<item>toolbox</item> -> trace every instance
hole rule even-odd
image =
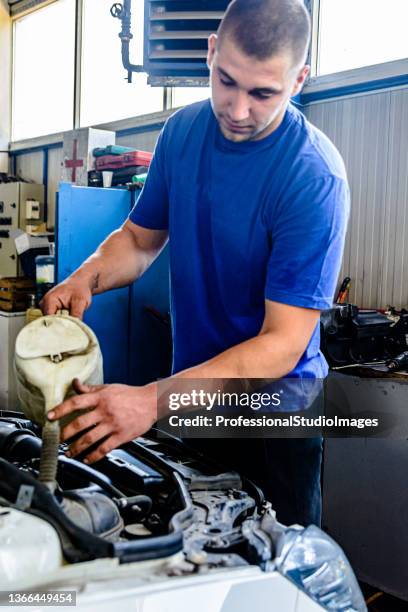
[[[127,152],[121,155],[108,155],[95,158],[95,168],[98,170],[113,170],[119,168],[124,168],[130,166],[142,166],[149,167],[153,153],[142,151],[133,151],[131,152]]]

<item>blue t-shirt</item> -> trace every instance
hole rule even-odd
[[[159,137],[145,186],[129,217],[132,222],[151,229],[168,229],[170,250],[171,308],[174,348],[173,373],[205,361],[259,333],[265,314],[265,299],[296,306],[322,310],[330,307],[340,267],[349,207],[349,192],[344,164],[337,150],[325,135],[309,123],[297,109],[290,105],[279,127],[263,140],[233,143],[222,135],[208,99],[181,109],[168,120]],[[317,325],[306,350],[290,376],[322,378],[327,374],[327,365],[320,351],[320,331]]]

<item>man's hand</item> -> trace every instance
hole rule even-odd
[[[76,411],[87,410],[64,427],[61,437],[62,441],[66,441],[84,430],[89,429],[70,446],[69,456],[74,456],[85,451],[91,446],[99,443],[85,459],[85,463],[92,463],[99,460],[113,449],[143,434],[150,429],[157,419],[157,393],[155,384],[150,384],[143,387],[135,387],[117,384],[91,386],[85,385],[75,379],[73,386],[80,394],[69,399],[57,406],[48,415],[49,420],[55,420]]]
[[[41,309],[45,315],[53,315],[59,310],[68,310],[70,315],[82,319],[84,311],[90,306],[92,299],[92,291],[89,282],[72,278],[69,278],[47,292],[42,300],[40,304]]]

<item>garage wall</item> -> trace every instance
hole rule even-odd
[[[61,174],[61,169],[63,158],[63,132],[51,135],[11,144],[11,149],[14,159],[12,170],[24,179],[42,183],[45,179],[43,173],[45,169],[44,164],[48,156],[46,167],[48,187],[47,192],[47,202],[48,212],[47,225],[48,229],[54,229],[55,216],[56,194],[58,190]],[[97,128],[117,132],[116,143],[123,146],[135,147],[141,150],[153,152],[162,125],[175,110],[171,110],[119,121],[113,123],[94,126]],[[31,147],[37,150],[30,151]]]
[[[155,131],[133,134],[126,136],[120,136],[116,138],[116,144],[123,146],[134,147],[141,150],[153,152],[156,142],[160,132],[159,130],[155,130]]]
[[[309,119],[332,139],[344,157],[349,177],[352,196],[351,215],[340,279],[347,275],[352,278],[351,301],[362,307],[383,307],[389,304],[399,307],[408,307],[408,87],[312,103],[304,110]],[[143,150],[152,151],[160,131],[156,127],[158,117],[154,117],[153,126],[139,126],[137,132],[117,137],[117,143],[126,146],[133,146]],[[50,228],[55,210],[55,195],[59,181],[62,148],[49,150],[48,167],[48,199]],[[23,177],[42,182],[42,152],[17,156],[17,169]],[[128,125],[120,125],[115,129],[125,130]]]
[[[345,275],[352,277],[351,301],[362,307],[383,307],[389,304],[399,307],[408,307],[408,87],[346,98],[312,103],[305,110],[307,117],[330,137],[342,154],[348,171],[352,197],[351,216],[341,274],[342,279]]]
[[[17,156],[16,161],[16,172],[18,176],[23,178],[23,179],[37,183],[42,183],[43,179],[42,173],[43,161],[43,154],[41,150],[37,152],[29,153]]]

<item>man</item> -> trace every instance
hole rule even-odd
[[[305,64],[310,34],[309,18],[301,0],[235,0],[229,7],[217,35],[209,38],[208,63],[210,70],[211,100],[185,107],[169,119],[158,140],[146,185],[128,220],[73,275],[45,296],[43,309],[48,315],[67,307],[73,316],[81,316],[95,294],[133,282],[145,271],[169,239],[174,352],[173,377],[196,379],[271,378],[324,378],[328,368],[319,350],[319,312],[331,305],[341,260],[348,209],[348,189],[344,166],[334,146],[289,103],[300,90],[310,69]],[[320,521],[320,488],[321,440],[233,440],[223,459],[241,468],[263,485],[282,522],[307,524]],[[113,448],[146,432],[167,409],[157,406],[157,384],[143,386],[107,385],[92,389],[76,381],[77,396],[56,407],[50,418],[58,418],[74,410],[93,408],[64,428],[64,440],[93,425],[70,446],[73,456],[99,443],[87,456],[87,462],[97,461]]]

